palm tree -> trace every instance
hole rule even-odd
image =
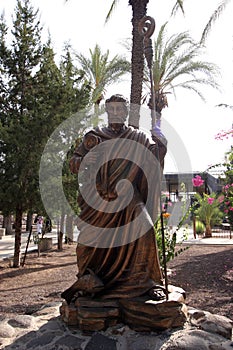
[[[138,127],[139,121],[139,111],[141,103],[142,95],[143,75],[144,65],[143,42],[143,36],[139,32],[138,28],[139,22],[147,13],[147,6],[150,0],[129,0],[129,4],[132,8],[132,42],[131,65],[131,93],[130,98],[131,108],[129,118],[129,124],[135,127]],[[106,22],[109,19],[119,0],[113,0],[109,11],[106,18]],[[172,14],[174,14],[178,8],[181,8],[183,12],[183,0],[177,0],[174,7],[173,6]]]
[[[119,78],[130,71],[130,64],[127,60],[122,57],[118,55],[114,56],[110,61],[109,56],[109,49],[106,53],[102,53],[100,47],[96,44],[94,50],[89,49],[90,54],[90,58],[85,57],[83,54],[79,54],[76,56],[82,68],[82,72],[84,76],[90,84],[92,90],[91,97],[91,103],[93,103],[95,107],[95,111],[98,112],[99,107],[100,103],[104,97],[107,86],[119,80]]]
[[[216,88],[218,87],[216,80],[218,73],[218,67],[212,63],[201,61],[199,58],[202,52],[202,45],[195,43],[187,32],[183,32],[172,36],[166,40],[166,22],[160,29],[157,38],[154,42],[154,59],[152,68],[153,70],[153,79],[155,94],[155,110],[160,113],[167,105],[167,94],[173,91],[173,94],[178,87],[181,87],[195,92],[205,101],[204,97],[202,93],[198,88],[199,86],[206,85]],[[148,71],[146,77],[146,84],[148,85],[149,80]],[[143,100],[146,100],[147,95],[145,95]]]
[[[132,43],[131,66],[131,92],[130,99],[131,107],[139,106],[135,111],[135,107],[130,113],[129,120],[129,124],[135,127],[138,127],[138,122],[133,122],[134,119],[139,120],[139,110],[141,102],[142,93],[143,75],[144,66],[143,45],[143,36],[139,32],[138,28],[139,22],[147,13],[147,5],[149,2],[149,0],[128,0],[129,5],[132,7],[132,27],[133,25],[132,34]],[[117,5],[120,0],[113,0],[107,15],[106,18],[106,22],[108,21]],[[184,13],[183,6],[183,0],[176,0],[175,4],[172,10],[172,14],[175,14],[179,7]],[[66,3],[69,0],[65,0]]]
[[[220,202],[215,193],[213,192],[210,196],[204,193],[202,197],[199,193],[194,194],[198,204],[198,208],[195,211],[195,215],[198,219],[200,221],[204,223],[205,225],[205,237],[212,237],[212,227],[217,224],[220,224],[222,221],[223,214],[219,208],[220,204]]]

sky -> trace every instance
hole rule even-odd
[[[211,165],[224,161],[225,152],[229,150],[233,139],[216,140],[214,136],[221,131],[231,129],[233,121],[233,111],[229,109],[216,107],[217,104],[225,103],[233,106],[233,32],[232,25],[233,1],[231,1],[213,27],[206,43],[206,49],[202,59],[209,61],[218,65],[221,73],[218,82],[222,91],[217,91],[208,87],[200,88],[206,99],[205,103],[195,94],[182,89],[176,90],[176,96],[169,95],[167,108],[162,111],[162,130],[168,140],[168,153],[165,160],[165,172],[204,171]],[[109,49],[111,58],[116,54],[128,56],[121,43],[125,38],[131,38],[132,28],[131,20],[132,12],[127,0],[120,0],[109,22],[105,25],[105,19],[112,1],[100,0],[69,0],[66,4],[64,0],[30,0],[34,7],[39,9],[41,23],[44,27],[44,37],[47,38],[49,30],[55,52],[60,57],[65,42],[69,42],[75,51],[88,56],[89,52],[98,43],[103,53]],[[184,0],[185,17],[179,12],[175,18],[170,19],[171,7],[175,0],[149,0],[147,14],[155,19],[156,27],[152,39],[155,38],[161,25],[169,20],[168,27],[168,34],[170,35],[189,30],[194,40],[199,40],[204,27],[213,12],[219,4],[219,0]],[[106,98],[115,93],[121,93],[130,99],[130,77],[122,82],[109,87],[106,93]],[[5,16],[9,24],[16,5],[16,0],[0,0],[0,12],[5,11]],[[147,128],[148,120],[140,120],[140,125]]]

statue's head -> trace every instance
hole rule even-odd
[[[124,124],[128,115],[128,103],[127,99],[123,96],[119,94],[115,94],[110,97],[110,98],[106,100],[105,105],[106,111],[108,115],[108,122],[111,127],[117,131],[117,129],[121,128],[123,124]]]

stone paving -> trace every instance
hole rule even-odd
[[[173,330],[168,330],[158,333],[154,332],[146,333],[141,333],[131,330],[127,325],[119,324],[104,331],[86,334],[77,329],[68,326],[60,319],[60,303],[52,303],[45,306],[32,315],[15,315],[11,317],[4,316],[0,317],[0,349],[9,350],[116,350],[233,350],[232,331],[233,321],[223,316],[214,315],[207,312],[190,308],[187,309],[188,318],[184,327]]]

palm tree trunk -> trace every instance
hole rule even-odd
[[[150,0],[130,0],[128,4],[132,6],[132,23],[133,27],[132,34],[132,42],[131,71],[131,89],[130,104],[129,121],[129,125],[139,128],[140,109],[142,93],[143,72],[144,66],[143,36],[139,33],[138,26],[140,20],[146,15],[147,11],[147,5]]]
[[[208,224],[206,224],[206,226],[205,237],[208,238],[212,237],[212,230],[210,225]]]

